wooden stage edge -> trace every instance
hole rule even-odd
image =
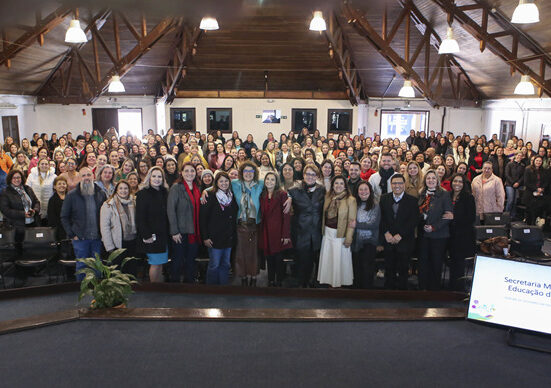
[[[445,291],[409,291],[375,289],[365,290],[354,289],[300,288],[279,288],[257,287],[223,286],[217,286],[197,284],[154,283],[144,282],[133,287],[136,292],[152,292],[176,294],[199,294],[222,295],[263,296],[306,298],[315,298],[377,300],[410,301],[436,301],[443,302],[447,301],[454,302],[463,301],[467,297],[465,293]],[[79,283],[71,282],[23,288],[0,290],[0,300],[40,296],[79,291]]]
[[[389,309],[235,309],[201,308],[126,308],[124,309],[105,309],[101,310],[75,309],[0,322],[0,335],[80,320],[140,321],[195,321],[270,322],[355,322],[378,321],[414,321],[437,320],[453,320],[466,319],[466,308],[411,308]]]

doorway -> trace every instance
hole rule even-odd
[[[12,137],[15,144],[20,144],[19,132],[18,121],[18,116],[2,116],[3,137],[4,141],[8,137]]]

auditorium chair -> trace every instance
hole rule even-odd
[[[50,282],[51,280],[50,265],[56,257],[58,252],[58,245],[56,239],[56,233],[55,228],[49,227],[34,227],[30,228],[26,228],[22,248],[22,256],[15,261],[15,266],[23,268],[32,269],[37,272],[43,269],[46,269],[48,273],[48,278]],[[15,277],[14,279],[14,287],[15,285]]]
[[[504,226],[508,228],[510,227],[511,220],[510,213],[506,212],[502,213],[485,213],[484,216],[484,225],[493,226]]]
[[[3,288],[6,288],[5,278],[5,274],[14,268],[14,261],[17,257],[17,250],[15,244],[15,229],[0,229],[0,279],[2,282]]]
[[[518,225],[512,227],[511,232],[512,236],[511,241],[511,252],[520,259],[524,259],[545,262],[551,261],[551,257],[543,252],[542,249],[544,242],[544,237],[542,229],[538,226]]]

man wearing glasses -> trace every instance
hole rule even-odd
[[[382,195],[380,200],[381,216],[380,230],[383,241],[385,260],[385,288],[390,289],[399,289],[403,290],[407,289],[408,281],[408,273],[410,257],[415,245],[415,229],[419,220],[419,209],[415,198],[405,193],[405,179],[403,175],[399,174],[394,174],[390,180],[392,192]]]

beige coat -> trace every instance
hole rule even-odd
[[[355,197],[351,195],[348,198],[339,202],[338,213],[337,234],[337,238],[345,238],[345,243],[352,244],[355,228],[349,226],[351,222],[355,222],[357,214],[357,206]],[[330,197],[328,193],[326,195],[323,208],[322,229],[322,234],[324,234],[325,224],[325,215],[330,203]]]
[[[505,193],[502,181],[500,178],[493,174],[490,177],[483,185],[482,173],[473,179],[472,184],[472,192],[475,199],[476,209],[476,214],[481,215],[485,213],[501,213],[504,209]]]
[[[122,248],[123,234],[122,225],[119,213],[118,212],[113,198],[112,198],[104,202],[100,210],[100,229],[103,243],[107,252],[114,249],[118,249]]]

